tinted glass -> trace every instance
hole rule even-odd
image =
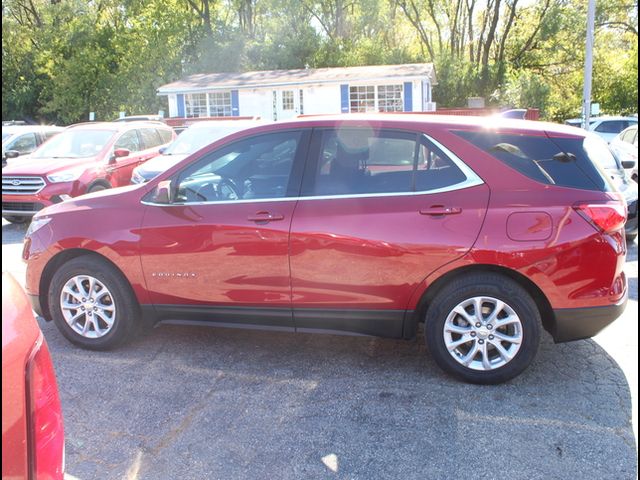
[[[603,122],[595,128],[595,131],[602,133],[618,133],[625,129],[629,124],[625,121],[615,121],[605,121]]]
[[[466,177],[454,162],[427,139],[413,133],[390,131],[374,132],[369,129],[341,129],[323,131],[320,152],[316,169],[314,186],[309,195],[350,195],[384,193],[404,193],[418,191],[427,191],[454,185],[465,181]]]
[[[155,128],[142,128],[138,130],[142,141],[142,149],[147,149],[155,147],[160,145],[163,143],[160,137]]]
[[[115,149],[127,149],[132,152],[136,152],[142,149],[140,145],[139,139],[136,130],[131,130],[124,132],[116,142],[114,146]]]
[[[411,134],[388,132],[376,133],[368,129],[324,130],[315,180],[314,195],[329,195],[404,192],[412,192],[412,182],[417,135]]]
[[[36,138],[34,133],[28,133],[20,136],[9,145],[8,146],[7,150],[15,150],[23,154],[31,152],[36,149]]]
[[[608,191],[612,188],[604,174],[596,167],[587,154],[584,147],[582,138],[555,138],[551,139],[545,136],[537,136],[522,134],[508,134],[496,132],[477,132],[457,131],[456,134],[488,153],[497,159],[530,178],[545,184],[555,185],[589,190]]]
[[[301,135],[301,132],[283,132],[252,137],[234,143],[210,154],[182,172],[178,177],[176,202],[232,201],[236,200],[278,198],[285,197]]]
[[[62,158],[72,158],[89,157],[94,156],[100,152],[112,138],[115,132],[110,130],[101,130],[71,129],[60,133],[44,144],[32,154],[32,158],[43,158],[47,157]]]

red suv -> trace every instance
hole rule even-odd
[[[26,237],[27,288],[37,312],[52,320],[69,340],[88,349],[109,349],[130,338],[141,326],[158,322],[184,322],[305,332],[345,332],[411,339],[423,322],[427,345],[440,367],[470,382],[493,383],[504,381],[522,372],[535,356],[542,327],[559,342],[591,337],[619,316],[627,302],[627,280],[623,271],[626,253],[624,202],[590,157],[609,151],[577,128],[539,122],[462,118],[410,115],[313,117],[254,128],[228,136],[193,154],[148,183],[86,196],[56,205],[37,214]]]
[[[176,137],[171,127],[159,122],[111,123],[97,123],[93,122],[71,126],[44,144],[27,158],[18,163],[5,166],[2,171],[2,217],[13,223],[24,223],[38,211],[45,207],[71,197],[108,188],[129,184],[133,169],[145,161],[158,155],[159,149],[171,142]]]

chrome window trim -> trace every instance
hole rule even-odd
[[[484,184],[485,182],[461,159],[449,149],[433,138],[421,132],[421,136],[432,143],[448,156],[467,178],[464,181],[448,186],[430,190],[411,192],[396,192],[353,194],[321,195],[254,199],[245,199],[226,201],[188,202],[166,204],[162,204],[141,200],[141,204],[152,206],[162,206],[166,207],[175,206],[193,206],[225,204],[254,203],[299,201],[312,200],[323,200],[357,198],[394,197],[402,197],[437,194],[466,189]]]

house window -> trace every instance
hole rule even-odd
[[[202,117],[207,116],[207,94],[185,94],[185,104],[186,116],[187,118]]]
[[[209,106],[208,104],[209,116],[213,117],[220,116],[232,116],[232,107],[231,92],[216,92],[214,93],[209,93],[208,96]]]
[[[294,110],[294,92],[289,90],[290,91],[283,91],[282,94],[282,107],[283,111],[289,111]]]
[[[375,86],[350,86],[350,110],[352,113],[359,112],[365,112],[376,111],[375,100]]]
[[[403,90],[403,85],[382,85],[377,87],[378,90],[377,94],[378,106],[377,110],[381,112],[394,112],[403,111],[403,100],[402,96]]]
[[[354,113],[359,112],[376,112],[374,111],[386,112],[403,111],[403,85],[399,84],[397,85],[363,86],[351,86],[349,90],[350,92],[350,112]]]

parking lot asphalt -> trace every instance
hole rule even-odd
[[[363,479],[438,479],[461,478],[494,479],[633,479],[637,478],[638,325],[638,248],[631,243],[625,269],[630,279],[630,302],[623,316],[594,339],[554,345],[547,334],[532,367],[511,382],[496,386],[474,386],[458,382],[440,371],[426,351],[421,338],[411,342],[365,337],[275,333],[216,328],[161,326],[115,352],[86,352],[66,342],[52,323],[40,322],[56,367],[65,423],[67,479],[290,479],[313,478]],[[20,258],[25,227],[2,223],[2,266],[23,283],[25,270]]]

